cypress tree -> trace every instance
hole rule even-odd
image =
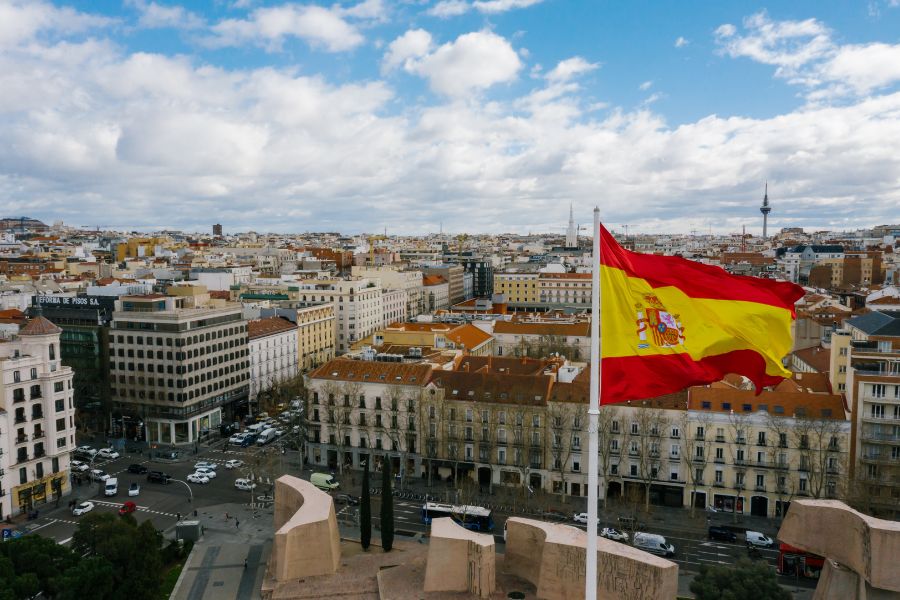
[[[366,459],[364,468],[361,499],[360,506],[360,526],[361,546],[366,551],[370,545],[371,539],[371,505],[369,468],[369,464],[370,459]]]
[[[381,526],[381,534],[382,546],[385,552],[389,552],[392,548],[394,536],[394,525],[393,502],[391,475],[391,464],[389,456],[385,456],[384,464],[382,474],[382,500],[380,516]]]

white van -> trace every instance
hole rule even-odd
[[[752,546],[766,548],[774,547],[774,540],[759,532],[751,531],[746,531],[745,536],[748,547]]]
[[[268,428],[263,431],[258,435],[257,440],[257,444],[261,446],[266,444],[270,442],[275,439],[276,435],[276,430],[273,428]]]
[[[674,556],[675,552],[675,547],[667,542],[663,536],[656,534],[640,532],[635,532],[633,546],[647,552],[658,555],[668,557]]]
[[[117,478],[112,477],[107,479],[105,483],[104,494],[106,496],[115,496],[117,493],[117,487],[118,483]]]
[[[262,430],[266,428],[266,424],[259,422],[261,423],[256,423],[251,425],[246,428],[250,433],[256,434],[260,433]]]
[[[327,491],[338,489],[339,484],[331,474],[323,473],[313,473],[311,476],[310,481],[313,485],[320,489]]]

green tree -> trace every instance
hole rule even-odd
[[[733,566],[713,566],[701,565],[700,571],[690,584],[690,591],[695,594],[696,600],[755,600],[762,598],[773,600],[790,600],[791,594],[778,585],[775,575],[765,561],[751,561],[743,557]]]
[[[118,597],[115,593],[115,576],[112,566],[102,557],[89,557],[81,561],[76,568],[70,569],[60,576],[59,583],[60,592],[56,600],[82,600],[89,598],[96,600],[111,600]]]
[[[54,540],[36,535],[29,535],[21,538],[0,544],[0,555],[8,559],[15,577],[13,588],[17,597],[28,598],[41,591],[48,596],[55,596],[59,589],[57,579],[60,574],[76,566],[79,558],[68,548],[57,544]]]
[[[362,484],[362,491],[360,505],[360,524],[361,546],[365,551],[369,548],[371,541],[371,504],[369,466],[369,460],[367,459],[364,464],[364,468]]]
[[[393,502],[391,479],[391,462],[390,457],[386,456],[383,462],[382,479],[382,498],[380,516],[381,534],[382,546],[385,552],[389,552],[392,548],[394,536],[394,525]]]

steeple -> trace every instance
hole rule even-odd
[[[769,203],[767,191],[767,183],[766,181],[763,202],[759,210],[763,216],[763,239],[767,239],[767,220],[768,214],[773,210]]]
[[[577,238],[577,231],[574,219],[573,209],[573,205],[574,204],[570,203],[570,213],[566,236],[566,247],[573,248],[577,247],[578,243]]]

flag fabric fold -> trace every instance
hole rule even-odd
[[[637,253],[622,248],[608,231],[600,225],[600,251],[602,370],[601,405],[649,398],[716,381],[729,372],[744,375],[754,383],[758,391],[791,375],[781,362],[792,346],[791,324],[795,316],[794,303],[805,294],[801,287],[791,283],[730,274],[720,268],[680,258]]]

